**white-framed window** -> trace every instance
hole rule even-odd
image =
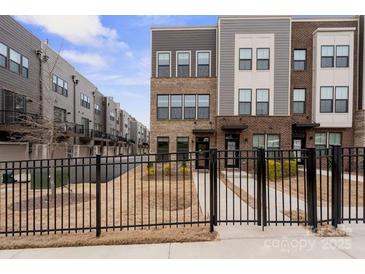
[[[200,119],[209,119],[210,105],[210,96],[208,95],[198,95],[198,113],[197,118]]]
[[[26,57],[22,56],[22,69],[21,73],[24,78],[28,78],[29,76],[29,61]]]
[[[176,76],[179,77],[190,77],[191,75],[190,62],[191,64],[191,55],[189,51],[177,51],[176,54]]]
[[[316,132],[315,135],[315,147],[318,149],[323,149],[328,148],[333,145],[341,145],[342,143],[342,134],[339,132]]]
[[[91,101],[90,102],[90,97],[83,93],[80,93],[80,97],[81,101],[80,99],[81,106],[85,107],[86,108],[90,109],[90,105]]]
[[[239,115],[251,115],[252,111],[252,89],[239,89]]]
[[[325,87],[320,87],[320,112],[323,113],[347,113],[349,108],[349,87],[347,86],[335,86],[337,87],[329,86],[323,86]]]
[[[321,67],[323,68],[334,67],[334,46],[332,45],[324,45],[322,46],[321,47]]]
[[[306,69],[306,49],[294,49],[294,60],[293,64],[295,72],[296,71],[302,71]]]
[[[211,51],[196,51],[196,77],[210,77],[211,75]]]
[[[157,119],[160,120],[168,120],[169,118],[169,95],[157,95]]]
[[[349,45],[337,45],[336,48],[336,67],[349,67]]]
[[[5,68],[7,67],[8,53],[8,47],[2,43],[0,43],[0,67],[4,67]]]
[[[348,86],[336,86],[335,89],[335,112],[338,113],[347,113],[348,111],[348,103],[349,95]]]
[[[257,89],[256,92],[256,115],[268,115],[269,113],[269,89]]]
[[[20,72],[21,59],[21,55],[17,52],[12,49],[11,48],[9,52],[10,54],[9,63],[9,67],[10,71],[14,72],[19,74]]]
[[[54,91],[66,97],[68,96],[68,86],[66,81],[65,81],[61,78],[54,74],[52,78],[52,87],[53,91]]]
[[[184,96],[180,95],[171,95],[170,98],[171,102],[170,103],[170,119],[173,120],[181,120],[182,118],[182,97]]]
[[[321,88],[320,86],[320,113],[329,113],[333,112],[333,87],[329,86],[325,87],[326,86],[322,86]]]
[[[157,77],[171,77],[171,52],[157,52]]]
[[[296,114],[301,114],[305,113],[305,92],[306,90],[302,88],[297,88],[293,90],[293,113]]]
[[[196,95],[184,95],[184,119],[196,119]]]
[[[100,115],[101,113],[101,106],[99,104],[95,103],[94,106],[94,108],[95,114]]]
[[[278,134],[254,134],[253,136],[253,140],[252,147],[255,148],[264,148],[270,150],[279,149],[280,147],[280,135]]]
[[[240,48],[239,51],[239,70],[252,70],[252,48]]]
[[[256,70],[269,70],[270,68],[270,49],[268,48],[257,48],[256,65]]]

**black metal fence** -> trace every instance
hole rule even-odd
[[[103,156],[76,158],[0,162],[0,234],[7,235],[94,232],[99,236],[101,232],[113,230],[146,229],[177,226],[208,226],[212,232],[215,225],[240,225],[245,224],[258,225],[263,227],[271,225],[309,225],[315,228],[319,225],[327,223],[336,226],[343,222],[365,222],[365,198],[364,175],[365,171],[364,148],[344,148],[336,146],[331,148],[321,149],[310,148],[301,150],[236,150],[218,151],[214,149],[202,152],[169,153],[163,156],[155,154],[128,156]]]

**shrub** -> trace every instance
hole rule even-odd
[[[163,172],[165,176],[169,176],[171,173],[171,164],[166,164],[163,168]]]
[[[267,175],[270,181],[274,181],[276,177],[276,179],[280,179],[283,177],[285,178],[291,176],[296,176],[297,168],[297,164],[296,160],[284,160],[282,163],[281,161],[268,160],[268,173]],[[289,164],[290,166],[290,175],[289,172]],[[282,164],[283,163],[283,167],[282,169]]]
[[[147,172],[149,177],[151,177],[155,175],[155,169],[153,164],[149,163],[147,166]]]
[[[178,170],[179,174],[183,175],[186,174],[184,175],[189,175],[190,171],[190,169],[186,162],[184,162],[179,166]]]

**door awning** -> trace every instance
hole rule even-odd
[[[215,130],[210,128],[205,128],[207,129],[202,128],[200,129],[194,129],[192,130],[193,134],[214,134]]]
[[[318,127],[321,125],[318,123],[295,123],[291,126],[294,128],[301,129],[308,129]]]
[[[248,125],[244,124],[239,124],[241,125],[224,125],[221,127],[223,131],[240,131],[244,130],[248,128]]]

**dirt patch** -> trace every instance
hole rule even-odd
[[[341,230],[340,228],[336,228],[331,225],[327,224],[323,225],[321,225],[317,227],[316,233],[315,235],[319,237],[344,237],[348,236],[345,231]]]
[[[145,230],[119,231],[102,233],[99,238],[96,237],[94,232],[87,233],[43,235],[30,236],[0,237],[0,250],[9,249],[36,248],[57,247],[87,246],[108,245],[148,244],[160,243],[183,242],[214,241],[217,236],[217,232],[210,233],[208,227],[191,227],[187,228],[176,228]]]

